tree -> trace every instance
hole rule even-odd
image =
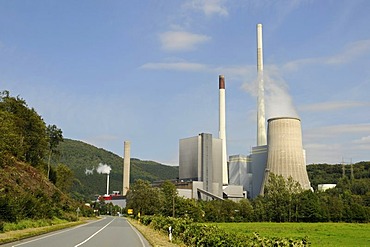
[[[61,191],[65,192],[69,192],[72,186],[74,179],[74,175],[71,169],[67,166],[63,164],[59,164],[56,169],[56,185]]]
[[[178,196],[177,190],[175,185],[169,181],[165,181],[161,186],[161,191],[164,197],[163,200],[163,205],[162,214],[169,216],[175,217],[175,207],[176,203],[178,200],[177,196]]]
[[[54,125],[48,125],[46,132],[49,138],[49,152],[48,161],[47,178],[50,179],[50,162],[52,154],[57,152],[57,147],[62,140],[63,142],[63,139],[62,130],[56,127],[58,126]]]
[[[127,208],[131,208],[134,210],[135,214],[139,213],[142,215],[146,214],[149,215],[157,213],[160,211],[161,205],[159,190],[158,188],[152,188],[149,182],[144,180],[138,179],[134,183],[129,190],[127,194]]]
[[[297,204],[297,199],[296,195],[302,191],[300,184],[292,179],[291,177],[286,180],[282,175],[277,175],[270,173],[268,178],[268,182],[264,189],[264,194],[266,211],[268,220],[277,222],[292,221],[292,216]]]
[[[12,134],[8,134],[14,136],[13,142],[18,142],[13,153],[17,159],[28,163],[35,167],[41,164],[47,149],[47,143],[46,126],[43,120],[32,107],[31,110],[22,98],[18,97],[11,97],[8,91],[3,91],[0,95],[0,112],[6,112],[7,114],[2,113],[3,117],[7,117],[8,121],[2,128],[6,128],[10,130]]]
[[[317,222],[322,220],[322,216],[319,198],[316,193],[315,193],[310,190],[307,190],[302,192],[298,195],[299,201],[297,211],[298,211],[297,215],[298,221],[309,222]]]

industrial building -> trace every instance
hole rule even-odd
[[[264,188],[268,182],[269,174],[281,175],[287,179],[291,177],[300,184],[303,189],[311,189],[306,168],[305,152],[302,146],[302,140],[301,123],[299,118],[290,116],[284,116],[268,119],[268,130],[266,131],[263,64],[262,24],[257,24],[257,63],[258,85],[257,108],[257,145],[253,147],[249,155],[231,155],[227,163],[226,132],[225,91],[225,83],[224,76],[219,75],[219,138],[213,138],[211,134],[202,133],[197,136],[180,140],[179,168],[180,172],[179,177],[181,181],[188,182],[187,189],[182,191],[179,188],[179,194],[189,198],[212,199],[232,198],[236,200],[244,197],[253,198],[264,194]]]

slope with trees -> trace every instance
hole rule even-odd
[[[96,168],[101,164],[106,164],[111,167],[110,176],[110,191],[122,191],[123,167],[123,158],[113,153],[108,151],[83,142],[69,139],[64,139],[64,141],[60,143],[57,150],[58,154],[52,158],[52,163],[54,167],[60,163],[65,164],[71,169],[75,177],[74,183],[72,187],[72,193],[77,198],[94,199],[99,194],[104,194],[106,191],[106,175],[97,173]],[[175,179],[178,177],[178,167],[168,166],[152,161],[145,161],[134,158],[131,158],[130,181],[132,183],[137,180],[140,179],[152,182],[160,180]]]
[[[68,197],[64,190],[68,188],[67,177],[68,169],[64,169],[54,170],[55,179],[51,181],[47,178],[47,165],[45,161],[50,145],[51,138],[48,134],[46,125],[41,117],[33,108],[29,108],[25,100],[19,97],[12,97],[8,91],[4,91],[0,93],[0,178],[0,230],[1,232],[2,221],[9,222],[16,222],[25,219],[51,219],[55,217],[67,219],[76,219],[75,214],[76,208],[82,205]],[[59,184],[62,188],[58,188]]]

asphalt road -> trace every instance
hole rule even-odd
[[[150,245],[142,235],[123,218],[117,217],[107,217],[97,221],[75,227],[27,239],[3,245],[2,246],[6,246],[37,247],[80,247],[114,247],[124,246],[131,247],[149,247]]]

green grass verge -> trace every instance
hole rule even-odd
[[[342,223],[279,223],[257,222],[250,223],[213,223],[228,232],[231,232],[250,235],[254,232],[257,232],[260,236],[267,237],[282,237],[286,238],[299,239],[307,236],[312,246],[318,246],[322,247],[331,246],[370,246],[370,224]]]
[[[82,220],[73,222],[68,222],[61,220],[56,219],[51,222],[46,222],[42,220],[40,221],[32,221],[28,220],[22,221],[17,224],[9,223],[5,223],[4,228],[5,232],[0,234],[0,244],[3,244],[11,242],[16,241],[30,237],[40,235],[46,233],[63,229],[86,223],[86,220]]]

